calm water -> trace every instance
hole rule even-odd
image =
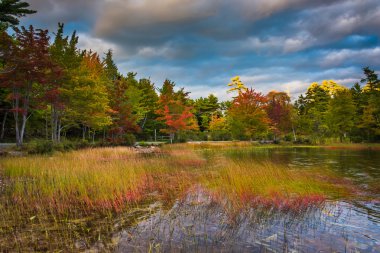
[[[225,150],[225,155],[240,159],[250,159],[257,162],[269,161],[287,165],[292,168],[305,169],[322,166],[334,171],[354,182],[363,190],[364,195],[352,200],[326,201],[322,207],[306,211],[301,215],[284,214],[273,211],[247,209],[232,219],[230,214],[219,204],[212,202],[211,198],[200,188],[186,197],[184,201],[179,201],[168,211],[163,211],[158,203],[152,206],[152,215],[145,217],[134,227],[121,233],[118,252],[146,252],[147,250],[169,252],[380,252],[380,151],[331,150],[315,148],[288,148],[246,149]]]
[[[291,167],[299,169],[306,169],[323,166],[332,170],[343,176],[352,180],[364,188],[373,188],[371,193],[380,196],[380,151],[366,150],[351,150],[316,148],[268,148],[250,149],[238,149],[226,151],[226,155],[229,156],[240,159],[251,159],[258,162],[267,161],[281,164],[285,164]]]

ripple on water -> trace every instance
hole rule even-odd
[[[134,227],[122,232],[116,252],[145,252],[150,249],[156,248],[164,252],[208,252],[212,251],[223,252],[281,251],[300,252],[317,252],[321,251],[328,252],[334,251],[339,252],[380,252],[380,223],[379,219],[380,207],[379,202],[359,202],[355,203],[341,202],[326,202],[322,208],[316,208],[299,215],[281,213],[272,211],[266,212],[256,209],[246,209],[237,215],[233,215],[220,204],[213,201],[210,195],[200,188],[187,195],[184,201],[178,202],[168,211],[160,210],[150,217],[140,222]]]

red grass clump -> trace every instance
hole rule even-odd
[[[323,203],[326,199],[326,197],[320,194],[313,194],[301,196],[293,196],[291,197],[276,193],[274,193],[269,196],[263,196],[255,195],[248,193],[242,193],[239,199],[242,203],[247,204],[253,207],[273,208],[280,211],[289,212],[299,212],[304,210],[310,207],[317,206]]]

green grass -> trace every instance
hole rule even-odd
[[[331,199],[346,197],[353,193],[353,186],[348,182],[331,173],[318,168],[306,171],[294,170],[280,165],[269,163],[254,163],[250,160],[234,159],[224,155],[221,149],[245,147],[250,143],[233,143],[226,146],[218,144],[203,145],[199,148],[198,144],[183,144],[164,146],[153,153],[143,154],[131,148],[101,148],[59,153],[52,156],[32,156],[20,158],[5,158],[0,161],[2,179],[6,186],[0,196],[1,200],[0,211],[0,249],[9,249],[17,247],[22,251],[50,250],[59,248],[71,251],[78,239],[85,240],[87,246],[103,237],[109,238],[101,240],[111,243],[110,234],[123,227],[134,223],[136,217],[146,212],[145,206],[158,200],[169,206],[197,184],[209,190],[216,200],[227,201],[238,209],[247,206],[275,207],[284,211],[291,210],[301,210],[305,207],[318,204],[326,198]],[[212,149],[212,154],[206,157],[203,151]],[[116,221],[122,225],[114,227]]]

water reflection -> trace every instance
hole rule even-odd
[[[172,209],[166,212],[161,210],[149,218],[142,221],[136,226],[122,233],[117,252],[145,252],[149,250],[167,252],[357,252],[380,252],[380,229],[378,221],[369,219],[368,209],[364,207],[354,206],[346,202],[327,202],[322,208],[313,208],[301,214],[287,213],[281,213],[271,210],[248,209],[241,212],[236,216],[232,215],[225,206],[214,202],[202,189],[189,194],[183,202],[177,202]]]
[[[224,150],[222,154],[234,159],[250,159],[256,162],[271,162],[288,165],[290,168],[303,170],[318,167],[327,168],[353,181],[363,189],[365,197],[355,199],[335,201],[328,201],[318,208],[312,208],[300,214],[284,213],[271,210],[248,209],[233,215],[224,204],[216,203],[201,189],[188,194],[184,201],[178,201],[168,212],[158,207],[156,213],[151,216],[142,218],[137,225],[121,233],[117,252],[142,252],[151,251],[174,252],[380,252],[380,152],[365,150],[329,150],[321,148],[240,148],[238,149]],[[207,158],[217,155],[211,151],[202,151]]]

